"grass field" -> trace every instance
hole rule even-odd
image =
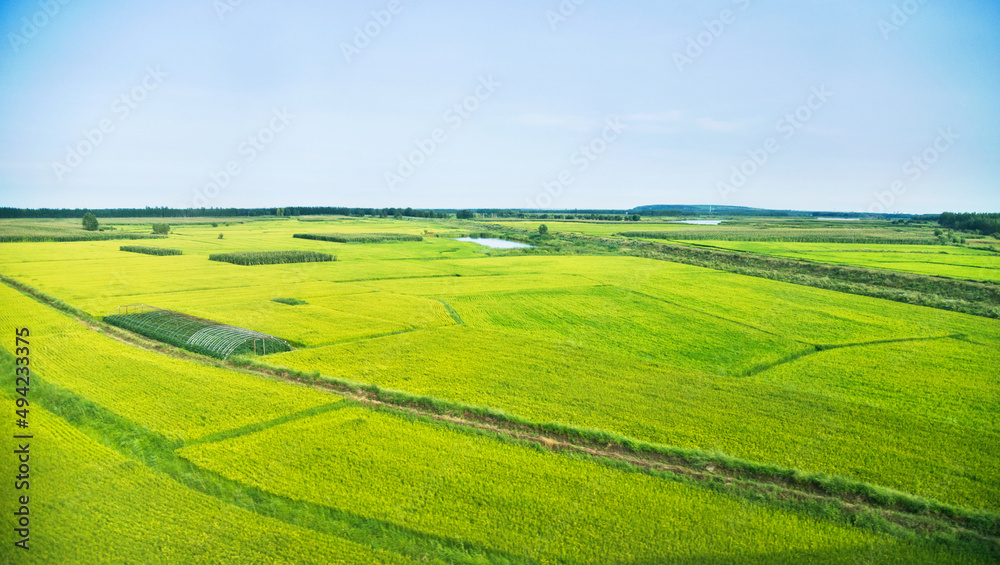
[[[697,245],[826,263],[839,264],[981,281],[1000,282],[1000,253],[954,246],[892,245],[817,243],[708,241],[685,241]]]
[[[32,468],[31,509],[34,524],[29,551],[15,554],[10,543],[5,543],[0,555],[10,559],[7,563],[92,563],[96,562],[139,563],[216,562],[265,563],[288,562],[313,563],[374,563],[397,564],[412,562],[403,557],[265,517],[188,489],[104,446],[43,409],[35,408],[31,414],[36,433],[34,456],[45,463]],[[6,433],[2,443],[4,453],[17,449]],[[14,489],[5,485],[3,493],[9,501]],[[0,398],[7,405],[11,398],[6,390]]]
[[[153,478],[205,506],[205,515],[252,515],[242,527],[198,534],[221,537],[216,552],[243,542],[251,561],[291,561],[270,536],[251,533],[275,521],[322,557],[344,550],[344,562],[424,558],[456,563],[803,562],[963,562],[970,556],[912,538],[894,537],[773,501],[736,497],[682,481],[532,447],[528,444],[359,404],[350,387],[339,394],[235,369],[242,365],[195,359],[104,328],[98,319],[123,304],[144,303],[284,338],[298,349],[258,359],[271,366],[496,410],[518,418],[602,431],[665,446],[720,452],[759,464],[835,475],[934,499],[966,509],[1000,511],[1000,381],[1000,321],[670,262],[624,256],[493,250],[435,235],[462,231],[462,223],[412,220],[284,220],[225,225],[177,224],[162,246],[182,250],[176,257],[121,253],[117,241],[3,243],[0,273],[96,317],[85,324],[7,285],[0,285],[0,336],[31,326],[33,370],[74,402],[94,405],[70,414],[53,400],[39,421],[82,446],[110,463],[52,473],[53,484],[91,484],[96,494],[120,479],[127,487],[88,512],[130,514],[126,493],[153,489]],[[723,242],[820,256],[919,255],[931,248],[961,267],[982,254],[958,246],[900,246],[876,254],[835,244]],[[208,261],[211,253],[300,250],[337,255],[338,262],[244,266]],[[197,537],[179,545],[165,540],[198,525],[192,518],[175,522],[148,546],[127,535],[113,550],[128,562],[144,547],[169,546],[180,556],[198,560]],[[424,240],[363,245],[293,238],[295,233],[412,234]],[[68,458],[81,456],[52,436],[50,445]],[[161,506],[143,524],[166,520],[171,507]],[[164,446],[151,452],[133,453],[129,442]],[[88,427],[94,419],[117,421],[113,430]],[[98,550],[82,543],[80,556]]]
[[[927,559],[932,554],[907,551],[885,540],[783,513],[747,506],[722,496],[651,477],[614,470],[440,428],[436,426],[357,408],[347,408],[233,440],[182,449],[181,455],[206,468],[279,494],[323,504],[332,504],[435,535],[458,536],[474,544],[543,562],[571,561],[584,563],[685,561],[691,562],[754,560],[823,562],[843,558],[830,551],[833,547],[855,556]],[[732,531],[741,531],[741,540],[735,543],[727,539]]]

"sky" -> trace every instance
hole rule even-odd
[[[58,0],[0,1],[0,206],[39,208],[336,206],[446,208],[626,209],[649,204],[708,204],[803,210],[914,213],[1000,211],[1000,4],[994,0],[636,1],[581,0],[377,1],[147,0],[143,2]]]

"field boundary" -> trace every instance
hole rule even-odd
[[[803,471],[733,458],[721,453],[659,445],[608,432],[558,424],[535,422],[497,410],[385,389],[372,384],[362,384],[315,373],[306,373],[249,359],[217,360],[154,341],[108,325],[61,301],[1,274],[0,280],[19,291],[74,318],[91,329],[128,344],[162,354],[271,379],[285,381],[332,391],[363,406],[393,411],[475,433],[487,433],[499,439],[516,442],[559,453],[590,458],[599,463],[697,485],[739,498],[750,500],[907,539],[922,540],[991,559],[1000,559],[1000,512],[963,508],[849,478]]]

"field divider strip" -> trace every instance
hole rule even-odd
[[[448,303],[443,300],[439,299],[433,299],[442,304],[448,313],[458,326],[465,326],[465,323],[457,311]]]
[[[260,432],[279,425],[313,417],[344,408],[350,404],[342,399],[334,402],[310,408],[267,421],[253,424],[204,436],[184,443],[183,447],[219,442]]]
[[[942,336],[923,337],[891,339],[857,343],[843,344],[810,344],[814,349],[797,352],[774,362],[762,364],[751,368],[738,376],[742,378],[755,376],[770,370],[776,367],[794,362],[804,357],[828,351],[839,349],[880,345],[897,343],[951,339],[965,340],[966,336],[962,333]]]

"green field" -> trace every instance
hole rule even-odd
[[[962,512],[1000,514],[1000,320],[624,254],[568,252],[540,241],[534,250],[499,251],[437,235],[486,231],[484,224],[428,220],[305,218],[221,224],[178,223],[158,246],[181,250],[183,255],[157,256],[120,252],[121,241],[0,243],[0,274],[41,294],[0,284],[0,336],[30,327],[32,366],[46,390],[31,418],[46,452],[36,479],[49,490],[37,520],[55,524],[38,538],[40,563],[62,554],[96,562],[133,562],[162,547],[161,560],[292,562],[295,543],[316,562],[580,563],[743,562],[972,562],[967,539],[931,542],[916,526],[901,534],[782,493],[784,481],[767,482],[780,494],[756,497],[668,471],[656,472],[507,433],[508,422],[529,422],[590,437],[612,437],[624,447],[639,442],[714,457],[733,456],[759,468],[824,474],[939,501]],[[129,304],[147,304],[286,339],[296,350],[253,359],[272,373],[249,370],[243,357],[226,362],[201,358],[104,325],[99,318]],[[911,255],[934,275],[957,276],[952,269],[991,269],[987,252],[941,245],[845,245],[829,243],[761,243],[697,240],[697,245],[909,272],[892,258]],[[210,254],[292,250],[331,254],[338,261],[244,266],[208,260]],[[293,238],[296,233],[410,234],[423,241],[384,241],[374,245]],[[645,224],[565,222],[565,228],[601,237]],[[374,402],[361,391],[370,384],[396,392]],[[427,419],[428,406],[445,406],[450,424]],[[465,416],[493,410],[482,431]],[[67,533],[77,519],[91,528]],[[528,230],[532,222],[503,222]],[[179,507],[201,509],[176,517]],[[14,354],[13,337],[2,348]]]
[[[180,450],[181,455],[208,469],[285,496],[341,507],[436,535],[460,537],[475,545],[544,562],[574,561],[584,563],[686,561],[710,562],[760,558],[779,560],[802,559],[818,562],[840,558],[827,553],[835,546],[847,554],[918,559],[931,555],[916,553],[906,556],[904,549],[877,538],[784,513],[748,506],[695,488],[542,453],[359,408],[347,408],[250,436]],[[743,539],[735,543],[726,539],[735,528],[743,533]]]
[[[1000,282],[1000,253],[955,246],[891,245],[852,244],[844,243],[754,242],[715,241],[684,241],[702,246],[827,263],[848,265],[970,280]]]

